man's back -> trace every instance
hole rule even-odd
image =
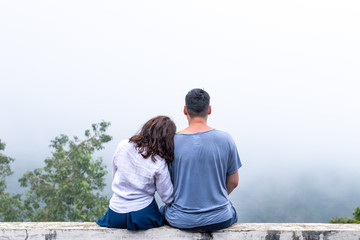
[[[174,201],[171,205],[167,207],[165,216],[170,225],[180,228],[190,228],[215,224],[226,221],[234,217],[235,211],[228,197],[226,186],[226,177],[237,172],[241,165],[236,147],[230,135],[222,131],[212,129],[208,131],[189,134],[183,134],[179,133],[175,135],[175,158],[169,167],[174,187]]]

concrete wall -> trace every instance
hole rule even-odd
[[[86,239],[84,240],[101,239],[109,240],[128,239],[208,239],[250,240],[254,239],[275,240],[330,240],[335,239],[360,240],[360,224],[280,224],[268,223],[264,224],[258,223],[238,223],[227,229],[214,232],[187,232],[178,230],[167,226],[150,230],[134,232],[120,229],[111,229],[99,227],[94,223],[78,223],[68,222],[54,223],[48,222],[46,223],[0,223],[0,240],[11,239],[33,240],[35,239],[56,240]]]

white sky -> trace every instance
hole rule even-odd
[[[210,126],[230,132],[235,139],[244,165],[240,178],[244,183],[253,183],[256,177],[312,171],[318,174],[324,171],[335,171],[340,177],[355,176],[360,166],[360,113],[359,109],[360,95],[360,1],[332,0],[278,1],[15,1],[0,1],[0,138],[7,143],[6,153],[16,159],[18,168],[26,166],[40,166],[49,153],[49,141],[61,133],[78,136],[93,123],[103,119],[112,123],[109,133],[115,138],[100,155],[109,163],[117,142],[134,134],[147,119],[160,114],[172,116],[179,129],[186,127],[186,120],[182,113],[185,93],[195,87],[205,88],[211,96],[213,113],[209,120]]]

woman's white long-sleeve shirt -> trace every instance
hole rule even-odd
[[[110,201],[109,208],[114,211],[120,213],[125,213],[139,210],[148,206],[153,201],[155,192],[156,190],[160,197],[165,204],[171,203],[173,200],[173,187],[165,160],[158,156],[156,156],[156,162],[152,161],[151,157],[145,159],[138,151],[133,143],[123,139],[118,145],[113,158],[113,178],[112,187],[113,195]]]

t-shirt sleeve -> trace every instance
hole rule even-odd
[[[162,161],[158,170],[155,175],[155,179],[156,189],[161,199],[165,204],[170,204],[173,200],[173,185],[171,181],[169,172],[166,162],[165,164],[165,160],[161,159],[156,161]]]
[[[237,172],[240,167],[242,166],[238,152],[236,145],[232,138],[230,140],[229,156],[228,163],[227,175],[231,175]]]

